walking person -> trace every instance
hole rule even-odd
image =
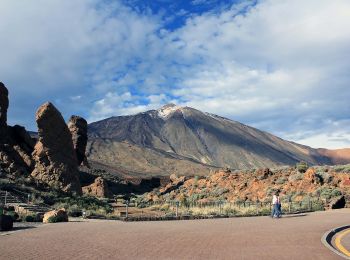
[[[272,203],[272,207],[273,205],[272,210],[271,217],[274,218],[280,218],[281,216],[281,203],[279,195],[279,191],[276,191],[273,196]]]

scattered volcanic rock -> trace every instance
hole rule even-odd
[[[0,127],[8,126],[7,125],[7,111],[9,106],[8,91],[4,84],[1,81],[0,84]]]
[[[91,185],[83,187],[82,189],[84,194],[88,195],[102,198],[106,198],[110,197],[111,194],[110,193],[107,182],[101,177],[97,177],[95,180]]]
[[[45,214],[43,219],[43,223],[50,223],[50,218],[55,218],[54,222],[68,222],[68,215],[65,209],[63,207],[62,209],[50,211],[46,213]]]
[[[333,170],[327,173],[334,178],[334,182],[327,183],[317,182],[313,182],[313,178],[305,180],[303,174],[301,174],[293,167],[285,168],[283,167],[278,169],[270,170],[267,177],[261,178],[267,172],[263,169],[243,171],[234,171],[239,174],[228,173],[223,170],[218,171],[206,177],[197,176],[193,177],[187,177],[183,183],[183,177],[171,176],[171,183],[164,188],[158,190],[154,190],[144,195],[145,201],[157,201],[178,200],[187,199],[188,201],[209,202],[224,200],[232,202],[241,202],[245,201],[254,202],[258,201],[263,202],[271,202],[273,191],[280,191],[281,199],[286,200],[291,197],[293,201],[305,203],[307,198],[313,197],[313,201],[324,201],[325,196],[329,196],[328,192],[336,188],[345,196],[349,193],[350,189],[346,186],[342,187],[338,185],[349,178],[348,174],[336,172]],[[318,191],[325,191],[318,197]],[[314,170],[309,170],[310,176]]]
[[[32,173],[33,177],[51,186],[62,190],[66,192],[76,192],[78,195],[82,193],[80,182],[78,176],[78,166],[76,156],[73,146],[71,134],[60,112],[51,103],[47,102],[38,109],[36,115],[36,120],[38,127],[39,140],[35,146],[33,154],[33,157],[35,161],[35,168]]]
[[[68,127],[70,131],[72,136],[73,144],[76,154],[77,160],[79,165],[84,162],[85,165],[87,165],[87,159],[85,153],[87,143],[88,139],[87,132],[87,126],[88,128],[87,121],[83,118],[78,116],[72,115],[68,123]]]

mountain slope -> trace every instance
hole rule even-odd
[[[272,167],[280,165],[292,165],[300,161],[305,161],[311,164],[331,164],[335,161],[326,151],[314,149],[309,147],[286,141],[273,135],[231,120],[207,113],[188,107],[180,107],[170,104],[156,110],[152,110],[134,115],[109,118],[89,125],[89,148],[88,153],[89,159],[115,168],[125,168],[136,174],[159,175],[167,175],[172,173],[185,174],[199,174],[201,170],[207,173],[212,168],[228,166],[232,168],[242,169],[264,167]]]

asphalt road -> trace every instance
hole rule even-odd
[[[126,223],[118,221],[100,221],[74,222],[42,225],[38,227],[15,232],[9,235],[0,236],[0,259],[157,259],[328,259],[341,259],[321,243],[321,237],[325,232],[334,227],[350,224],[350,210],[344,209],[335,211],[311,213],[304,216],[292,217],[285,217],[281,219],[272,219],[268,217],[257,217],[222,219],[158,222],[134,222]]]

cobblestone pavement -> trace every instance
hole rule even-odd
[[[323,246],[320,240],[324,232],[334,227],[350,224],[350,213],[348,209],[334,211],[310,213],[303,216],[292,216],[279,219],[272,219],[268,217],[257,217],[222,219],[158,222],[132,222],[126,223],[118,221],[100,221],[74,222],[42,225],[37,228],[28,229],[5,236],[0,236],[0,259],[157,259],[338,259],[340,258]]]

